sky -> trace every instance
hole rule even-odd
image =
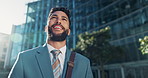
[[[13,25],[19,25],[25,23],[25,18],[26,18],[25,14],[27,11],[27,5],[25,5],[29,2],[36,1],[34,0],[1,0],[0,3],[0,33],[2,33],[11,34],[11,30]]]

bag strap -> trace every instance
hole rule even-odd
[[[74,66],[74,60],[76,53],[74,52],[72,52],[70,56],[70,59],[68,63],[68,66],[66,74],[66,78],[71,78],[72,72],[72,70]]]

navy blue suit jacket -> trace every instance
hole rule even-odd
[[[9,74],[8,78],[54,78],[54,77],[51,64],[50,58],[47,47],[47,44],[43,45],[45,46],[35,48],[33,49],[22,52],[20,52],[16,61]],[[72,78],[93,78],[93,77],[90,65],[90,61],[85,57],[77,53],[76,54],[74,62],[74,67],[72,73]],[[66,52],[65,59],[64,67],[63,71],[62,78],[65,78],[66,71],[67,67],[67,63],[68,63],[70,57],[71,51],[67,50]]]

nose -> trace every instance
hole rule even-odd
[[[57,24],[61,24],[61,20],[58,18],[56,22]]]

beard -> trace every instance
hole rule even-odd
[[[58,25],[60,24],[55,24],[50,27],[48,27],[48,39],[52,41],[62,41],[66,40],[66,39],[68,35],[68,28],[66,31],[65,29],[62,25],[62,29],[65,30],[63,32],[59,34],[55,34],[52,29],[52,27],[56,26],[54,25]]]

